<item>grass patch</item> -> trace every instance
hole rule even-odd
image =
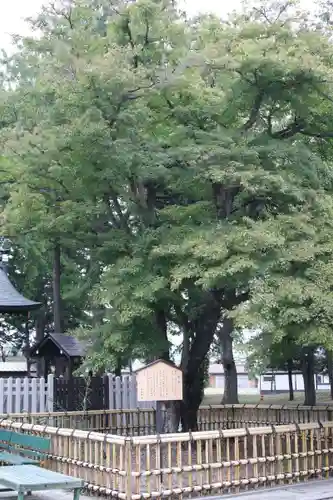
[[[266,394],[263,396],[263,400],[260,399],[260,395],[243,395],[239,396],[239,402],[243,404],[272,404],[294,406],[300,405],[304,404],[304,392],[299,392],[295,393],[295,400],[292,402],[289,401],[289,394],[287,391],[286,393],[272,394]],[[333,407],[333,402],[328,391],[321,391],[317,393],[317,406],[327,405],[331,405],[331,403]],[[217,405],[221,404],[222,395],[206,395],[202,401],[202,405]]]

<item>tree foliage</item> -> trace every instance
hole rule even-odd
[[[61,250],[61,297],[64,330],[77,328],[80,335],[91,340],[90,364],[96,368],[122,364],[134,355],[146,359],[170,356],[170,342],[174,333],[182,335],[181,367],[184,373],[184,400],[179,410],[185,428],[196,428],[196,412],[201,400],[206,357],[219,325],[231,317],[242,326],[263,327],[274,343],[292,333],[301,343],[330,345],[331,304],[332,216],[331,118],[332,112],[331,68],[332,48],[324,17],[315,29],[304,13],[277,2],[270,6],[265,2],[223,21],[211,15],[188,21],[169,0],[109,3],[105,1],[77,0],[58,8],[45,9],[34,24],[40,36],[18,39],[17,54],[6,58],[0,107],[3,187],[0,186],[2,229],[25,259],[26,270],[37,278],[33,297],[41,297],[51,280],[55,246]],[[50,293],[45,301],[49,309],[53,297]]]

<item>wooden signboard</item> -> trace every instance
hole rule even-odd
[[[173,364],[162,360],[157,360],[136,371],[137,387],[137,397],[138,401],[174,401],[183,399],[183,389],[182,370]]]

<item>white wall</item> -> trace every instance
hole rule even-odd
[[[241,389],[251,388],[253,384],[250,383],[249,379],[247,374],[239,374],[238,372],[237,378],[238,384],[238,388]],[[223,389],[224,387],[224,375],[215,375],[215,388],[219,388]]]
[[[318,391],[322,390],[324,391],[328,391],[330,390],[330,386],[329,379],[328,375],[327,375],[319,374],[321,375],[317,375],[316,379],[317,385],[317,389]]]
[[[222,396],[224,391],[223,388],[214,387],[208,387],[204,389],[204,392],[206,396],[213,395],[220,395]],[[260,394],[259,389],[260,388],[238,388],[238,394],[241,395],[258,395]]]
[[[273,375],[273,384],[270,379],[271,379],[272,375],[271,373],[267,373],[260,376],[259,385],[261,391],[289,391],[288,373],[282,374],[277,374]],[[293,384],[294,390],[303,391],[304,389],[304,385],[303,378],[301,374],[297,373],[298,374],[293,374]]]
[[[259,394],[259,388],[253,387],[253,383],[251,383],[248,377],[248,374],[244,373],[238,373],[237,379],[238,383],[238,390],[239,394]],[[206,394],[222,394],[224,390],[224,374],[215,375],[215,387],[211,387],[207,388]]]
[[[269,392],[273,391],[280,392],[288,392],[289,390],[288,373],[277,373],[273,374],[269,372],[258,377],[258,388],[253,387],[253,381],[250,381],[246,372],[244,364],[237,364],[236,367],[238,374],[238,390],[240,394],[256,394],[262,392]],[[224,391],[224,379],[223,366],[220,364],[212,364],[210,367],[210,375],[214,377],[212,384],[215,387],[210,387],[209,390],[213,390],[218,394]],[[315,376],[315,382],[316,390],[321,391],[329,391],[329,380],[327,375],[320,374]],[[304,391],[304,385],[303,378],[301,373],[292,373],[294,391]],[[272,384],[271,380],[272,374],[274,377],[274,381]]]
[[[272,375],[271,373],[266,373],[268,374],[261,375],[259,379],[259,387],[261,391],[271,391],[273,386],[273,391],[289,391],[289,386],[288,377],[287,373],[283,374],[275,374],[275,383],[271,383],[270,379]],[[324,375],[315,375],[315,382],[316,390],[321,391],[329,391],[329,383],[328,376]],[[295,391],[304,391],[304,383],[302,375],[299,373],[293,373],[293,386]]]

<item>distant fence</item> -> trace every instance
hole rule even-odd
[[[137,397],[136,380],[136,375],[127,375],[120,377],[116,377],[108,374],[109,388],[109,409],[125,409],[148,408],[156,408],[156,402],[154,401],[144,402],[146,401],[138,401]]]
[[[283,405],[247,404],[237,404],[233,405],[222,405],[202,407],[199,413],[199,427],[203,430],[211,430],[220,428],[231,429],[246,427],[257,427],[269,425],[277,425],[293,423],[304,423],[322,421],[320,422],[333,421],[333,406],[328,405],[324,406],[306,406],[302,405],[294,406]]]
[[[151,408],[145,409],[129,409],[96,411],[94,410],[85,412],[77,411],[42,413],[29,414],[29,413],[4,414],[0,415],[0,422],[7,419],[19,423],[25,423],[34,425],[51,426],[55,427],[88,431],[93,431],[125,436],[133,436],[154,434],[156,431],[156,419],[155,410]]]
[[[60,411],[65,410],[72,411],[95,410],[122,409],[151,408],[156,408],[156,402],[139,402],[137,398],[137,384],[135,375],[129,375],[120,377],[116,377],[112,375],[106,375],[101,377],[92,377],[88,379],[81,377],[74,377],[68,380],[61,378],[54,378],[54,410]]]
[[[142,435],[152,426],[150,416],[147,422],[143,420],[147,414],[147,409],[154,413],[156,402],[137,402],[136,375],[119,377],[108,375],[104,377],[95,377],[96,380],[86,395],[84,389],[85,379],[77,378],[69,383],[63,379],[55,379],[54,375],[49,375],[46,381],[42,378],[0,378],[0,415],[17,414],[21,413],[30,414],[76,411],[78,415],[91,409],[101,410],[105,416],[107,410],[129,410],[125,412],[115,412],[116,420],[106,421],[107,427],[96,427],[100,429],[126,429],[137,428],[136,435]],[[214,405],[202,407],[199,412],[198,423],[201,430],[227,429],[238,428],[246,426],[252,427],[272,424],[277,425],[287,423],[304,423],[312,421],[324,421],[333,420],[333,406],[324,406],[308,407],[301,405],[291,407],[287,405],[240,404],[238,405]],[[140,432],[140,426],[145,430]],[[139,409],[146,410],[140,413]],[[77,424],[72,426],[78,428]]]
[[[238,492],[320,478],[328,478],[333,470],[333,422],[320,422],[234,429],[137,437],[125,437],[94,432],[1,421],[0,426],[26,433],[51,437],[51,450],[43,466],[49,469],[83,479],[87,490],[93,494],[128,500],[163,498],[177,500],[189,497]]]
[[[73,410],[82,411],[86,409],[123,409],[152,408],[156,407],[156,402],[137,402],[136,379],[135,375],[116,377],[109,375],[102,377],[94,377],[89,390],[85,391],[85,379],[77,376],[70,381],[63,379],[56,379],[53,375],[49,375],[46,381],[42,378],[0,378],[0,414],[25,413],[47,413],[55,411],[64,411]]]
[[[109,409],[109,382],[108,375],[104,377],[90,377],[87,380],[82,377],[73,377],[69,379],[61,378],[54,378],[54,409],[57,410],[79,411],[94,410],[104,410]]]
[[[53,411],[53,376],[50,376],[46,382],[44,378],[0,378],[0,414],[7,414],[25,412],[37,413]]]
[[[125,436],[137,436],[152,435],[156,433],[156,414],[154,408],[121,409],[117,410],[59,412],[43,413],[19,413],[8,415],[0,415],[0,419],[9,419],[18,422],[42,425],[48,425],[65,428],[95,431]],[[214,406],[201,406],[198,412],[198,431],[228,430],[246,427],[263,427],[269,425],[287,425],[293,423],[300,424],[320,421],[324,422],[333,421],[333,406],[321,407],[309,407],[303,406],[293,407],[273,405],[218,405]]]

